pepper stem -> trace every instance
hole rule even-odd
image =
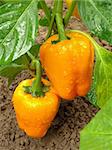
[[[63,22],[62,14],[63,4],[63,0],[55,0],[56,6],[57,6],[56,9],[56,22],[58,30],[59,38],[60,42],[62,40],[66,40],[67,38],[65,34],[65,32]]]
[[[50,18],[51,20],[51,15],[48,7],[45,1],[46,0],[39,0],[40,4],[44,11],[47,18],[49,25],[51,21]]]
[[[52,30],[55,18],[56,12],[56,8],[57,6],[56,5],[57,1],[54,1],[54,7],[53,7],[51,20],[48,31],[46,38],[47,39],[48,39],[52,32]]]
[[[37,59],[28,51],[27,53],[28,55],[31,59],[33,63],[33,65],[36,71],[36,77],[33,82],[32,84],[33,85],[29,87],[25,87],[25,91],[32,94],[32,96],[43,96],[44,94],[42,88],[41,78],[42,74],[42,69],[40,61]]]
[[[77,2],[77,0],[73,0],[71,5],[64,18],[64,25],[66,26],[68,23],[71,16],[72,15]]]
[[[41,65],[39,60],[37,60],[35,61],[36,73],[36,78],[33,82],[32,87],[32,95],[34,96],[38,96],[36,95],[40,96],[43,96],[42,85],[41,81],[42,71]]]

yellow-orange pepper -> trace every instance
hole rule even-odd
[[[40,51],[40,59],[43,66],[45,70],[47,75],[53,86],[59,96],[65,99],[72,99],[77,96],[85,96],[89,90],[91,84],[92,78],[92,73],[94,61],[94,48],[90,40],[82,34],[74,32],[70,32],[66,35],[71,39],[65,40],[64,40],[55,44],[52,44],[52,42],[57,40],[59,36],[55,35],[51,37],[41,46]]]
[[[16,114],[17,120],[19,127],[25,131],[29,136],[39,138],[43,137],[46,133],[52,122],[58,110],[59,106],[59,98],[52,92],[52,88],[50,91],[46,92],[45,96],[41,97],[32,97],[32,95],[24,92],[24,90],[23,86],[31,86],[33,80],[32,79],[29,79],[22,81],[18,86],[15,91],[12,99],[14,107]],[[42,81],[45,82],[48,86],[48,82],[44,80]]]

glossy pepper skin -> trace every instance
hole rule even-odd
[[[73,13],[73,17],[74,16],[79,19],[80,19],[80,17],[77,4],[76,5]],[[72,3],[72,0],[66,0],[67,6],[70,7]]]
[[[24,92],[24,90],[23,86],[29,86],[32,84],[32,80],[30,79],[29,79],[21,82],[16,89],[14,93],[12,101],[13,101],[14,108],[16,113],[16,116],[19,127],[24,130],[27,134],[28,135],[32,137],[39,138],[43,137],[46,133],[52,122],[58,110],[59,104],[59,99],[51,90],[46,93],[44,97],[32,97],[32,95]]]
[[[57,35],[55,35],[51,37],[41,46],[40,51],[40,59],[43,66],[49,79],[51,82],[57,94],[61,97],[65,99],[70,100],[76,97],[77,96],[85,96],[89,90],[91,84],[92,78],[92,73],[94,61],[94,49],[92,44],[88,38],[87,38],[83,35],[79,33],[73,32],[68,32],[67,35],[70,39],[71,40],[64,40],[56,44],[52,44],[52,41],[56,41],[58,39]]]

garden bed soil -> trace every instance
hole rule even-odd
[[[47,134],[44,138],[37,140],[39,139],[34,139],[27,136],[24,132],[19,129],[17,123],[14,110],[11,99],[12,99],[12,95],[14,90],[20,81],[31,77],[28,71],[24,71],[20,74],[19,74],[9,88],[7,86],[7,80],[3,78],[0,78],[0,150],[79,150],[80,134],[80,132],[88,123],[95,115],[97,112],[99,110],[92,105],[84,98],[79,97],[72,101],[62,101],[59,111],[52,125]],[[78,20],[76,20],[73,16],[67,28],[70,29],[78,29],[83,31],[87,31],[84,25]],[[46,28],[40,28],[40,30],[39,30],[41,34],[37,40],[38,42],[42,42],[46,33]],[[100,41],[96,39],[99,43],[110,50],[112,50],[112,46],[111,48],[105,41]],[[66,10],[66,7],[63,8]]]

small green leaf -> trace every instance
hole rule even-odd
[[[81,131],[80,138],[80,150],[112,150],[112,98],[110,98],[104,106],[96,115],[88,125]]]
[[[23,55],[11,63],[6,65],[1,65],[0,68],[0,76],[2,76],[8,78],[9,85],[10,85],[12,81],[13,81],[17,74],[21,72],[22,70],[29,69],[31,61],[31,59],[29,58],[27,54],[25,54]],[[38,54],[39,49],[40,45],[34,45],[30,50],[32,54],[34,54],[35,57],[37,53]]]
[[[30,49],[30,53],[35,57],[37,57],[39,52],[40,46],[41,45],[37,44],[31,47],[33,48]]]
[[[49,25],[48,21],[46,17],[42,18],[39,20],[39,25],[42,26],[48,26]]]
[[[10,85],[12,81],[13,81],[17,74],[19,74],[22,70],[29,69],[29,67],[30,59],[26,56],[28,55],[24,55],[22,56],[10,64],[6,65],[4,65],[0,66],[0,76],[2,76],[8,78],[8,81],[9,85]]]
[[[24,65],[20,65],[13,63],[9,65],[7,65],[0,67],[0,76],[2,76],[8,78],[8,81],[9,85],[10,85],[12,81],[13,81],[17,74],[21,72],[23,70],[28,68]]]
[[[37,33],[38,27],[38,11],[37,7],[38,1],[36,0],[21,0],[13,1],[5,0],[3,4],[1,5],[0,6],[0,65],[9,64],[24,54],[34,45]]]
[[[13,63],[15,63],[19,65],[22,65],[29,66],[30,61],[31,61],[27,55],[28,54],[25,54],[23,55],[14,61]]]

